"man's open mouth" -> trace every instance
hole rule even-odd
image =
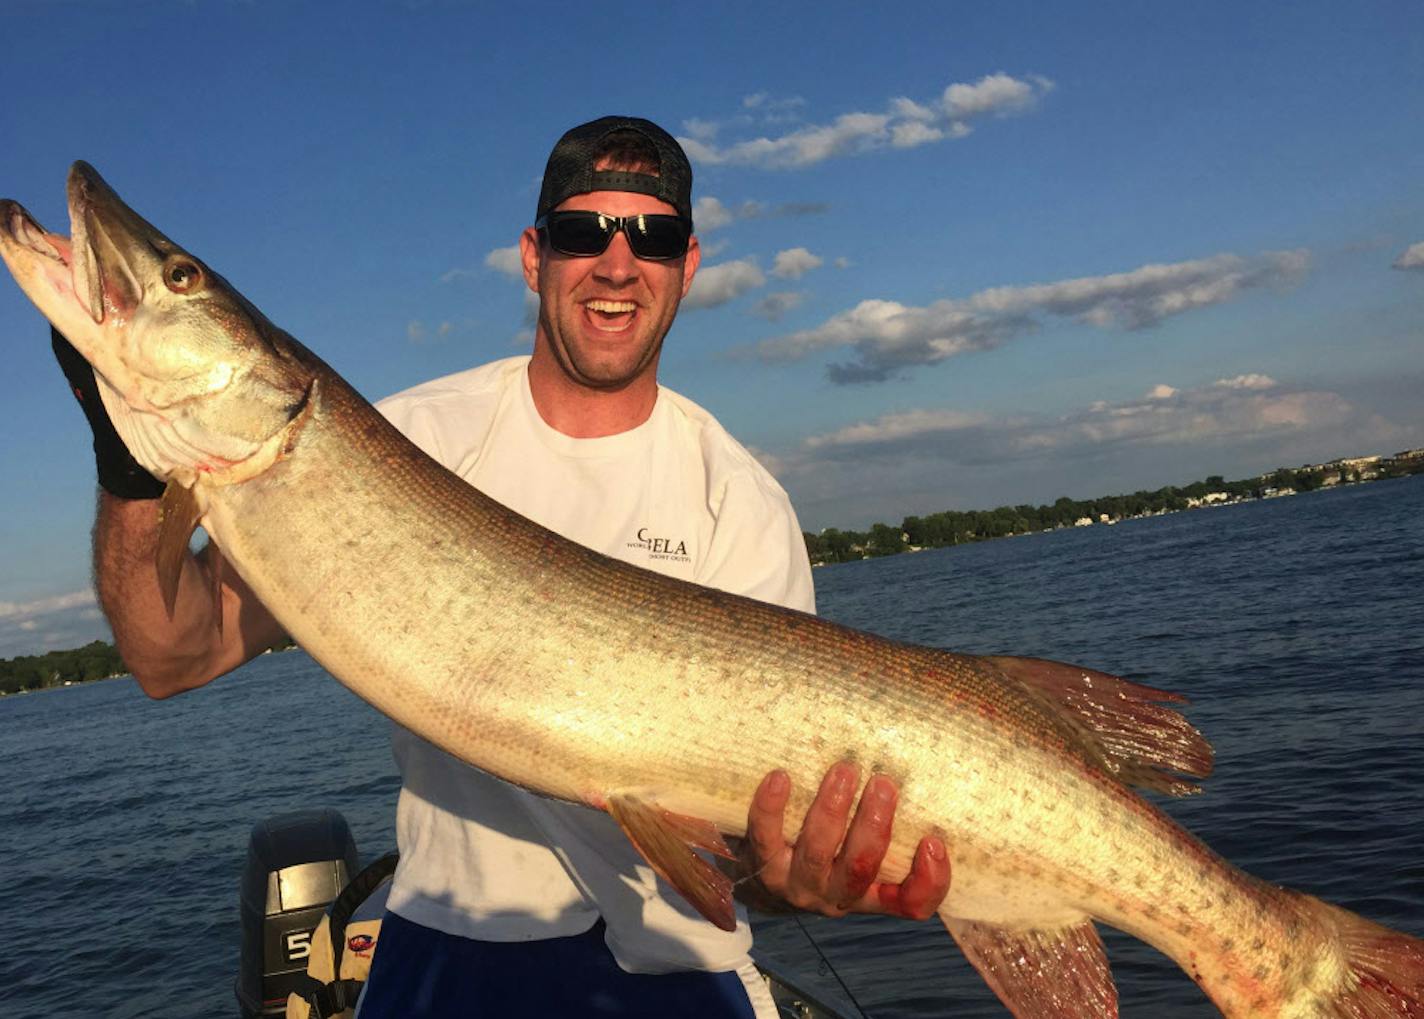
[[[638,308],[636,302],[599,299],[585,301],[584,306],[594,327],[602,331],[614,332],[624,330],[631,322]]]

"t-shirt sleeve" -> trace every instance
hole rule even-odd
[[[376,402],[375,408],[408,439],[428,455],[443,465],[449,467],[449,459],[440,441],[440,432],[437,419],[420,402],[399,396]]]
[[[805,612],[815,612],[814,591],[804,537],[791,504],[779,486],[748,475],[738,475],[728,480],[718,505],[710,545],[698,569],[697,583]]]

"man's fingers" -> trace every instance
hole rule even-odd
[[[910,873],[900,885],[880,884],[876,890],[879,907],[885,912],[913,919],[926,920],[937,911],[947,894],[951,878],[951,866],[943,841],[938,838],[927,837],[921,840],[916,852]]]
[[[876,775],[867,783],[837,859],[827,897],[843,908],[848,908],[862,898],[875,880],[891,840],[893,820],[898,794],[896,784],[883,776]]]
[[[754,795],[748,815],[747,837],[752,847],[757,862],[763,865],[788,848],[784,838],[784,811],[790,795],[790,780],[786,772],[779,769],[768,774],[762,781]]]
[[[804,826],[796,839],[789,878],[790,890],[823,893],[828,883],[830,872],[845,833],[858,782],[858,768],[847,762],[841,762],[831,768],[823,780],[816,797],[806,815]]]

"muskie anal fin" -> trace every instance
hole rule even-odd
[[[184,559],[201,514],[196,498],[191,490],[171,480],[164,491],[159,507],[160,519],[155,557],[159,583],[167,613],[172,619]]]
[[[1079,1019],[1113,1019],[1118,1016],[1117,992],[1109,968],[1103,944],[1091,920],[1054,928],[1017,930],[990,924],[944,918],[944,923],[970,962],[1017,1019],[1058,1019],[1069,1016]]]
[[[607,795],[607,810],[655,872],[682,895],[700,914],[723,930],[732,931],[737,927],[731,879],[694,850],[699,849],[729,859],[735,858],[717,828],[707,820],[671,813],[640,792],[621,791]]]
[[[1159,702],[1184,702],[1186,698],[1094,670],[1044,659],[987,655],[984,660],[1053,703],[1065,717],[1090,735],[1103,756],[1103,766],[1123,783],[1173,795],[1197,793],[1200,787],[1180,776],[1203,778],[1211,774],[1214,754],[1208,741],[1179,712]]]

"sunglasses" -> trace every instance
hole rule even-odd
[[[633,254],[640,259],[658,261],[675,259],[684,255],[688,249],[691,232],[691,223],[677,215],[647,214],[619,217],[595,211],[570,210],[548,212],[534,224],[548,239],[550,245],[556,252],[575,257],[593,257],[604,253],[616,233],[621,230],[625,234]]]

